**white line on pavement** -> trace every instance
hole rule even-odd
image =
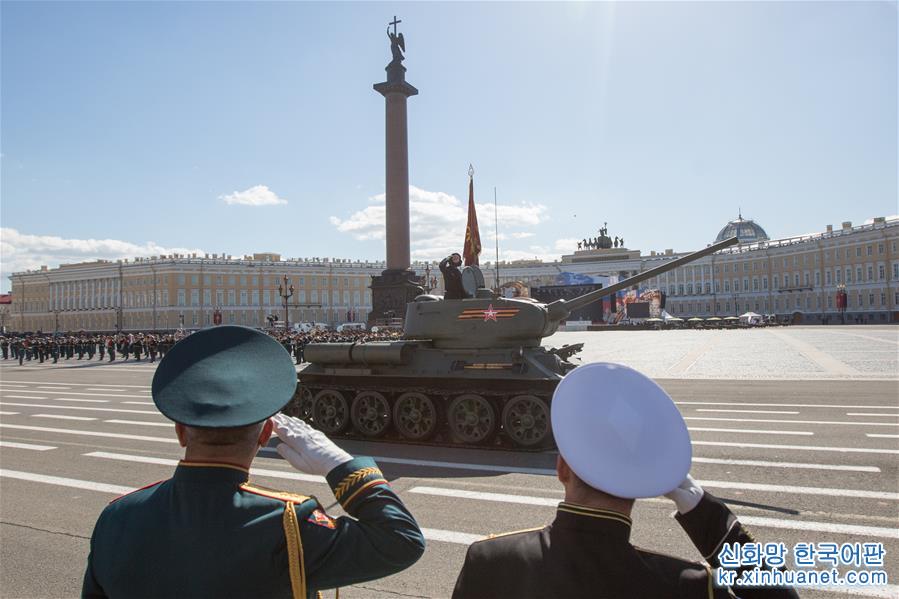
[[[867,437],[874,438],[882,438],[899,439],[899,434],[866,434]]]
[[[454,469],[521,474],[529,474],[555,476],[557,471],[553,468],[540,468],[451,462],[372,456],[377,463],[393,463],[407,465]],[[693,456],[692,461],[696,463],[772,468],[791,468],[818,470],[877,473],[881,472],[880,468],[872,466],[860,466],[781,462],[757,460],[724,459]],[[260,451],[266,453],[278,453],[274,447],[264,447]]]
[[[820,522],[810,522],[806,521],[739,515],[738,519],[747,525],[786,529],[821,532],[847,534],[888,538],[899,538],[899,529],[895,528],[878,527]]]
[[[899,413],[850,413],[845,414],[848,416],[863,416],[884,417],[899,417]]]
[[[4,399],[28,399],[45,400],[49,398],[42,396],[34,396],[28,395],[30,396],[16,395],[5,395],[1,397]]]
[[[17,383],[40,385],[62,385],[83,386],[102,387],[107,386],[118,387],[135,388],[146,389],[149,385],[124,385],[126,384],[109,385],[95,382],[87,383],[68,382],[64,383],[49,383],[45,381],[26,381],[16,380],[12,383]],[[2,382],[0,385],[9,385],[10,383]]]
[[[148,426],[167,427],[171,428],[174,424],[170,422],[156,422],[138,421],[128,420],[110,419],[108,420],[104,420],[104,422],[117,424],[140,425]]]
[[[750,525],[799,530],[839,533],[891,538],[899,538],[899,529],[803,521],[738,515],[740,522]],[[481,492],[423,486],[411,488],[408,492],[417,494],[479,500],[503,503],[511,503],[528,505],[555,506],[560,502],[560,498],[552,498]]]
[[[697,482],[702,486],[716,488],[763,491],[777,493],[787,493],[803,495],[821,495],[835,497],[845,497],[899,501],[899,493],[837,488],[831,488],[809,487],[729,481],[702,480]]]
[[[426,540],[468,545],[486,538],[486,536],[461,532],[437,529],[425,528],[420,528]]]
[[[54,401],[72,402],[93,403],[109,403],[109,400],[84,399],[70,398],[50,398]]]
[[[0,386],[4,387],[17,388],[27,388],[27,386],[25,385],[20,385],[5,383],[0,382]]]
[[[747,434],[758,434],[781,435],[806,436],[811,436],[815,434],[813,432],[797,431],[764,430],[750,429],[711,428],[699,427],[688,427],[688,430],[702,432],[725,432]]]
[[[144,456],[97,451],[84,454],[85,456],[92,457],[123,461],[154,464],[172,466],[177,466],[180,461],[173,459],[157,458],[148,456]],[[293,471],[286,471],[256,468],[250,468],[250,474],[258,476],[307,481],[307,482],[326,483],[325,477],[300,473]]]
[[[89,391],[126,391],[126,389],[122,388],[87,388],[84,390]]]
[[[71,391],[53,391],[43,390],[38,393],[45,394],[76,395],[80,395],[92,397],[116,397],[135,398],[146,397],[142,395],[118,394],[111,394],[107,393],[103,394],[95,393],[86,393]]]
[[[179,443],[175,437],[167,438],[153,437],[120,433],[113,433],[93,431],[53,428],[22,425],[16,425],[0,423],[0,428],[5,428],[43,432],[89,436],[128,439],[133,440],[168,443]]]
[[[685,420],[715,421],[736,422],[780,423],[795,424],[811,424],[834,425],[873,426],[899,426],[899,422],[895,423],[887,422],[865,422],[843,421],[816,421],[800,420],[778,419],[758,419],[736,418],[702,417],[684,416]]]
[[[0,415],[18,415],[19,413],[20,412],[4,411],[0,411]]]
[[[38,386],[35,388],[40,389],[48,389],[52,390],[61,389],[71,389],[71,387],[61,386]]]
[[[679,405],[711,405],[734,406],[765,407],[771,407],[830,408],[853,409],[899,409],[899,406],[879,405],[875,406],[865,405],[844,405],[822,404],[801,404],[779,403],[763,403],[741,402],[725,402],[703,401],[676,401],[675,403]]]
[[[150,401],[125,401],[120,403],[123,403],[121,404],[140,405],[155,405],[154,402]]]
[[[135,410],[125,409],[108,408],[81,406],[58,405],[38,404],[29,404],[0,401],[0,406],[34,407],[41,408],[51,408],[73,410],[85,410],[123,413],[146,414],[152,414],[159,415],[158,411]]]
[[[700,412],[732,413],[745,413],[768,414],[791,414],[793,415],[801,413],[798,411],[787,411],[765,410],[750,410],[728,409],[708,409],[699,408],[695,411]]]
[[[702,463],[743,466],[750,466],[770,468],[789,468],[842,471],[864,472],[877,473],[881,472],[880,468],[872,466],[857,466],[804,463],[780,462],[773,462],[757,460],[720,459],[714,458],[694,457],[692,459],[692,463]]]
[[[125,494],[134,490],[134,488],[123,486],[68,478],[44,475],[34,473],[0,469],[0,477],[4,477],[28,481],[89,490],[118,494]]]
[[[58,419],[72,420],[85,421],[93,421],[98,419],[92,417],[74,416],[66,415],[44,414],[35,414],[31,417],[49,418]]]
[[[899,450],[886,449],[846,447],[813,446],[793,445],[765,444],[738,442],[712,441],[702,441],[692,440],[692,445],[699,445],[729,447],[744,448],[775,449],[779,449],[805,451],[816,451],[846,453],[861,453],[884,454],[899,454]]]
[[[0,440],[0,447],[5,447],[38,451],[46,451],[50,450],[57,449],[57,447],[45,445],[34,444],[5,441]]]

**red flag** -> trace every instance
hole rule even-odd
[[[481,244],[474,200],[473,183],[473,175],[470,175],[468,215],[463,254],[464,266],[479,265],[478,257],[481,251]]]

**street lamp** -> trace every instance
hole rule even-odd
[[[283,301],[285,317],[284,319],[285,325],[285,332],[287,332],[289,328],[289,323],[288,300],[294,293],[294,286],[290,284],[287,275],[283,275],[283,282],[279,285],[278,290],[279,294]]]
[[[55,327],[54,336],[57,336],[59,333],[59,318],[60,310],[58,309],[53,310],[53,311],[55,315]]]

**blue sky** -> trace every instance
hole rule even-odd
[[[413,201],[413,257],[440,258],[463,243],[468,163],[474,163],[477,201],[492,205],[494,185],[498,190],[502,258],[557,257],[607,221],[611,234],[624,236],[629,248],[689,250],[707,244],[739,209],[777,238],[820,231],[827,225],[897,214],[897,2],[349,3],[250,2],[216,3],[2,2],[0,207],[3,291],[12,271],[87,259],[156,254],[181,249],[234,254],[273,250],[288,255],[383,259],[384,104],[371,85],[382,80],[390,56],[385,24],[398,14],[407,44],[407,77],[421,92],[409,101],[410,178]],[[492,259],[492,207],[480,212],[486,259]]]

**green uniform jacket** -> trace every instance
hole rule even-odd
[[[114,500],[103,510],[94,529],[82,591],[82,598],[243,597],[312,597],[317,590],[349,585],[386,576],[411,566],[424,552],[424,538],[415,520],[395,494],[371,458],[357,458],[329,472],[327,479],[339,503],[351,517],[330,518],[315,498],[248,485],[248,471],[238,466],[181,461],[172,477]]]

